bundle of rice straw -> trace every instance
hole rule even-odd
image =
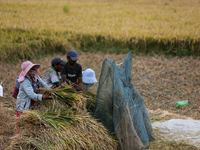
[[[62,103],[62,104],[66,104],[66,105],[75,109],[78,111],[82,110],[86,110],[86,102],[87,98],[85,98],[82,94],[78,92],[73,89],[72,89],[71,85],[69,85],[64,88],[60,89],[59,87],[54,89],[43,89],[45,88],[40,89],[40,93],[42,94],[49,95],[52,97],[54,104],[56,100],[57,101],[58,101]]]
[[[113,139],[106,128],[99,122],[95,119],[91,117],[87,111],[85,111],[85,104],[87,99],[84,94],[73,92],[66,90],[68,88],[62,88],[64,89],[43,90],[43,93],[48,94],[52,94],[53,100],[41,102],[38,102],[34,110],[28,110],[24,111],[19,120],[18,125],[20,128],[20,134],[11,140],[12,142],[8,149],[36,149],[47,150],[45,149],[59,150],[74,149],[72,150],[87,149],[117,149],[118,142]]]

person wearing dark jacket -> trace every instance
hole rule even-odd
[[[81,65],[77,63],[78,57],[78,55],[76,51],[74,50],[70,50],[69,52],[68,50],[67,57],[68,62],[65,65],[61,72],[61,76],[64,82],[66,82],[70,85],[74,86],[78,92],[79,91],[82,90],[83,86],[82,77],[82,67]]]

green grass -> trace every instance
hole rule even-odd
[[[63,8],[63,10],[66,14],[69,13],[70,10],[68,5],[67,7],[66,4]]]

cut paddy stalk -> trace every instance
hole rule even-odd
[[[43,102],[38,102],[33,109],[35,110],[25,110],[20,118],[18,124],[20,128],[20,136],[14,138],[12,144],[10,145],[10,149],[14,149],[21,148],[26,149],[28,148],[33,149],[50,149],[54,150],[69,149],[105,149],[116,149],[117,145],[117,141],[113,139],[106,128],[99,122],[90,115],[86,110],[85,104],[87,99],[86,97],[90,97],[90,95],[86,95],[82,93],[78,93],[70,91],[68,91],[70,86],[62,89],[53,89],[49,90],[41,89],[39,93],[51,94],[54,99]]]

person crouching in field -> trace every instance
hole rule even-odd
[[[19,117],[22,113],[24,110],[32,108],[31,107],[31,102],[33,106],[35,101],[40,101],[51,98],[50,96],[47,97],[41,94],[36,94],[36,93],[40,87],[47,88],[47,89],[49,88],[42,80],[38,75],[38,68],[41,66],[37,64],[33,64],[33,63],[29,61],[26,61],[21,64],[22,71],[19,76],[18,80],[19,84],[19,91],[17,95],[17,100],[16,104],[17,110],[17,117]]]
[[[68,83],[69,85],[73,84],[71,85],[76,88],[77,92],[78,91],[82,90],[83,85],[82,80],[82,67],[81,65],[77,63],[78,57],[78,55],[76,51],[74,50],[70,50],[69,52],[68,50],[67,57],[68,62],[65,65],[61,72],[61,74],[63,81]]]
[[[83,89],[86,90],[87,90],[94,85],[95,82],[96,84],[97,80],[95,76],[95,72],[91,69],[89,69],[91,68],[87,69],[84,71],[82,71],[82,75],[83,85]]]
[[[64,66],[67,62],[65,61],[60,57],[54,57],[51,62],[52,66],[48,69],[46,71],[43,75],[42,79],[48,86],[52,88],[59,87],[61,82],[61,78],[62,80],[60,73]]]

